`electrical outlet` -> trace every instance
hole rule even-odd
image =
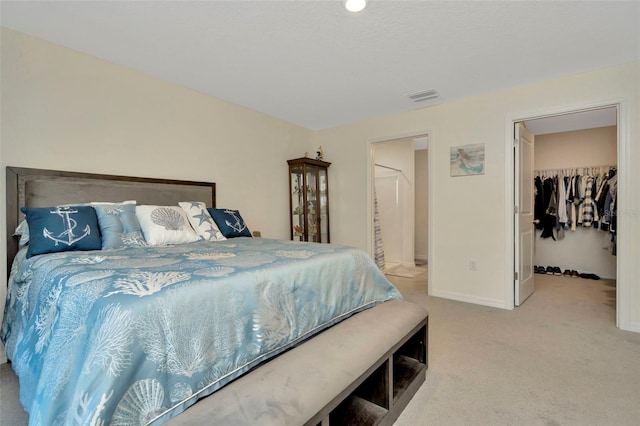
[[[472,270],[477,270],[478,268],[478,263],[476,259],[470,259],[469,262],[469,269]]]

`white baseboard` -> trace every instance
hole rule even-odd
[[[505,302],[503,300],[486,298],[479,297],[470,295],[447,291],[437,290],[433,290],[429,293],[432,296],[459,301],[503,309],[512,309],[506,306]]]
[[[622,324],[620,327],[621,330],[633,332],[640,333],[640,323],[636,322],[631,322],[627,324]]]
[[[415,255],[415,261],[417,261],[417,263],[426,264],[428,263],[428,256],[426,255]]]

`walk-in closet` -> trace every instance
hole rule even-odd
[[[534,258],[535,272],[539,274],[556,275],[579,280],[607,280],[615,290],[616,268],[616,235],[618,231],[616,218],[617,184],[617,124],[590,128],[535,135],[534,172],[535,204],[534,220],[535,226]],[[615,124],[615,108],[608,113],[613,114]]]

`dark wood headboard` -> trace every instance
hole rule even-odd
[[[6,205],[7,273],[9,274],[13,260],[18,250],[18,238],[13,236],[17,226],[24,216],[20,211],[20,207],[47,207],[56,205],[97,201],[108,202],[119,202],[127,200],[136,200],[137,204],[162,205],[176,205],[181,201],[201,201],[206,203],[208,207],[216,207],[216,183],[97,174],[39,169],[12,167],[8,166],[6,170]]]

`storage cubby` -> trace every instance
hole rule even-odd
[[[418,374],[424,374],[424,371],[427,367],[427,348],[426,341],[427,337],[426,324],[424,327],[408,339],[393,355],[393,370],[392,374],[393,380],[393,398],[394,402],[398,400],[413,381]]]
[[[393,366],[393,398],[395,402],[408,387],[411,382],[420,372],[424,370],[424,365],[417,360],[403,355],[394,355]]]
[[[345,425],[356,426],[392,425],[425,379],[425,373],[428,366],[428,317],[423,323],[419,325],[386,356],[379,361],[374,369],[363,378],[360,378],[361,383],[339,403],[317,426],[340,426]]]
[[[389,387],[389,360],[387,360],[368,376],[365,380],[352,394],[377,405],[387,410],[390,408],[390,400],[388,391]]]
[[[372,426],[379,425],[387,414],[389,410],[356,395],[351,395],[336,408],[331,412],[329,422],[330,426],[351,426],[355,425],[364,426]]]

